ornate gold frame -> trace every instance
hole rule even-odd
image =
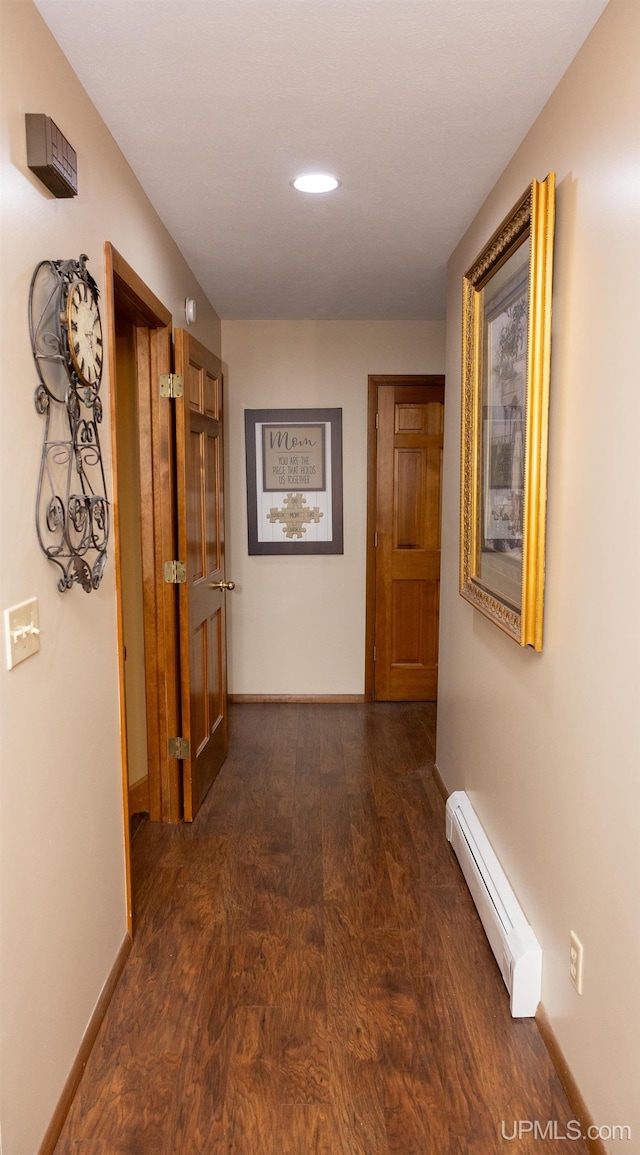
[[[485,246],[463,280],[460,595],[521,645],[542,649],[545,560],[548,419],[555,184],[554,172],[542,182],[534,181]],[[491,300],[492,279],[502,270],[496,285],[508,282],[509,262],[524,269],[525,250],[516,255],[524,243],[530,242],[528,261],[528,287],[523,283],[518,300],[523,350],[525,323],[523,309],[526,302],[526,359],[522,351],[519,381],[525,404],[512,406],[520,412],[518,434],[518,465],[522,464],[520,486],[513,478],[513,466],[507,466],[506,477],[511,473],[510,511],[518,507],[518,513],[499,513],[504,522],[486,520],[496,516],[491,504],[499,490],[489,486],[504,485],[505,472],[494,474],[497,441],[507,441],[509,436],[489,438],[493,413],[504,409],[504,418],[496,418],[495,430],[506,427],[507,406],[486,403],[497,394],[503,365],[495,366],[492,355],[500,342],[492,333],[489,311],[485,312],[485,300]],[[512,323],[507,305],[494,309],[498,335]],[[509,530],[491,541],[491,526],[508,525],[513,536],[507,541]],[[488,577],[493,563],[498,577],[493,586]],[[515,353],[509,371],[517,379]],[[509,573],[499,590],[500,572]],[[508,579],[515,596],[505,595]],[[510,453],[513,462],[514,441],[505,453]]]

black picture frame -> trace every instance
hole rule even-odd
[[[279,409],[245,410],[245,430],[249,555],[343,554],[342,408],[323,409]],[[270,447],[274,459],[265,470],[265,460]],[[314,504],[308,504],[310,494]]]

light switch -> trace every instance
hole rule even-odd
[[[40,649],[40,639],[38,605],[37,599],[33,598],[3,611],[4,619],[7,669],[11,669]]]

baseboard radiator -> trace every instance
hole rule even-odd
[[[530,1017],[535,1015],[541,996],[542,952],[534,933],[523,912],[468,798],[463,790],[449,795],[446,806],[446,836],[454,849],[510,996],[510,1009],[513,1017]]]

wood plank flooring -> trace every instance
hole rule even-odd
[[[444,805],[432,777],[435,707],[421,704],[329,705],[245,705],[231,707],[230,755],[194,824],[174,827],[146,823],[133,838],[135,942],[56,1149],[57,1155],[509,1155],[541,1151],[540,1138],[513,1138],[519,1120],[556,1121],[561,1136],[572,1114],[533,1020],[511,1020],[505,988],[444,832]],[[542,1144],[545,1154],[587,1155],[584,1143],[550,1138]]]

